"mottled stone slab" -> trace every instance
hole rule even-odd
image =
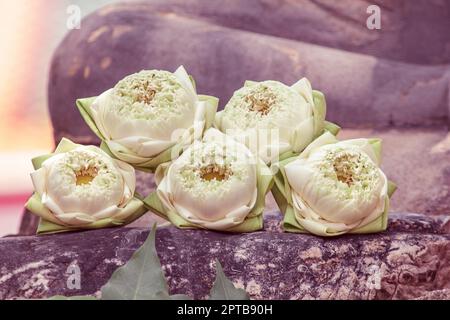
[[[416,300],[450,300],[450,289],[442,289],[444,290],[439,290],[427,292],[423,295],[417,298]]]
[[[172,293],[186,293],[196,298],[204,298],[212,284],[214,277],[213,261],[218,258],[223,265],[225,272],[237,287],[244,288],[253,299],[406,299],[438,297],[447,298],[450,285],[450,237],[447,217],[430,217],[414,214],[392,214],[389,229],[384,233],[372,235],[352,235],[331,239],[324,239],[309,235],[281,233],[278,219],[274,212],[266,222],[266,231],[234,235],[198,230],[179,230],[173,227],[159,227],[157,234],[157,249]],[[31,298],[42,298],[57,294],[73,295],[80,294],[99,294],[99,289],[118,266],[123,265],[143,242],[148,234],[148,228],[118,228],[57,235],[1,238],[0,243],[0,299]],[[81,290],[67,289],[67,268],[74,263],[81,268]]]

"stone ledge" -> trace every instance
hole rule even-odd
[[[196,298],[205,298],[214,278],[212,263],[215,258],[220,260],[228,277],[239,287],[245,288],[253,299],[410,299],[442,296],[450,286],[450,238],[448,217],[440,216],[436,217],[413,214],[392,214],[388,231],[373,235],[350,235],[332,239],[325,239],[307,235],[280,233],[278,217],[268,214],[265,231],[248,234],[237,234],[233,235],[199,230],[179,230],[173,227],[161,227],[157,234],[157,249],[172,293],[186,293]],[[31,298],[42,298],[58,294],[70,295],[95,294],[117,267],[125,263],[146,238],[149,229],[135,228],[114,228],[75,233],[43,236],[19,236],[0,239],[0,299]],[[69,290],[66,286],[68,266],[75,261],[81,269],[81,290]]]

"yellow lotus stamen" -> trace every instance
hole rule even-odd
[[[150,85],[148,81],[143,85],[143,89],[142,91],[137,97],[137,101],[142,102],[146,104],[150,104],[150,103],[153,99],[156,93],[156,90]]]
[[[261,113],[261,114],[265,115],[269,113],[273,104],[275,103],[275,95],[269,91],[267,87],[257,88],[260,90],[255,91],[252,95],[248,95],[244,100],[251,105],[249,105],[250,110]]]
[[[93,181],[96,176],[97,176],[98,172],[97,168],[93,167],[87,167],[89,168],[82,169],[78,171],[75,173],[76,177],[76,184],[77,186],[89,184]]]
[[[214,179],[218,181],[221,181],[226,180],[233,174],[229,166],[224,166],[215,164],[211,164],[204,167],[200,168],[200,175],[203,180],[210,181]]]
[[[353,171],[354,164],[358,162],[358,157],[359,156],[345,153],[340,155],[334,159],[333,166],[335,172],[338,180],[344,183],[346,183],[349,187],[353,184],[354,180],[354,169]]]

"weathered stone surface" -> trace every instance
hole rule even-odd
[[[328,100],[329,119],[345,126],[429,125],[448,123],[449,98],[448,94],[450,69],[448,65],[426,66],[401,63],[291,40],[223,27],[212,23],[168,12],[159,12],[151,5],[129,3],[125,5],[114,5],[94,13],[83,20],[81,29],[71,31],[57,49],[53,58],[48,87],[50,113],[57,142],[64,136],[83,143],[98,142],[83,121],[75,107],[75,99],[82,97],[97,95],[109,88],[126,75],[143,69],[156,68],[173,70],[182,63],[195,78],[199,92],[219,96],[222,108],[236,89],[242,86],[245,79],[260,80],[275,79],[291,84],[303,76],[309,77],[315,88],[324,91]]]
[[[450,287],[450,239],[448,218],[406,214],[392,215],[389,228],[386,232],[374,235],[344,236],[333,239],[325,239],[307,235],[281,233],[278,220],[273,213],[266,222],[266,231],[232,235],[207,231],[193,230],[181,231],[173,227],[159,228],[157,234],[157,249],[172,293],[186,293],[196,298],[204,298],[212,284],[214,273],[212,262],[217,258],[223,264],[225,272],[237,286],[243,288],[255,299],[379,299],[448,298],[447,291]],[[73,295],[78,294],[96,294],[117,267],[125,263],[146,238],[149,229],[129,228],[116,228],[58,235],[2,238],[0,242],[0,299],[41,298],[57,294]],[[81,290],[69,290],[66,285],[67,277],[66,270],[74,262],[81,268]]]
[[[444,290],[440,290],[428,292],[424,294],[424,295],[417,298],[417,300],[450,300],[450,289],[442,289]]]

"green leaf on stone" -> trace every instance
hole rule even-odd
[[[156,225],[155,223],[147,239],[141,247],[136,251],[128,262],[123,266],[118,268],[113,274],[108,282],[101,288],[102,300],[142,300],[169,299],[168,288],[156,250],[155,243]]]
[[[235,287],[231,281],[227,278],[223,271],[223,269],[219,261],[216,259],[216,278],[210,293],[210,300],[249,300],[248,295],[245,290]]]

